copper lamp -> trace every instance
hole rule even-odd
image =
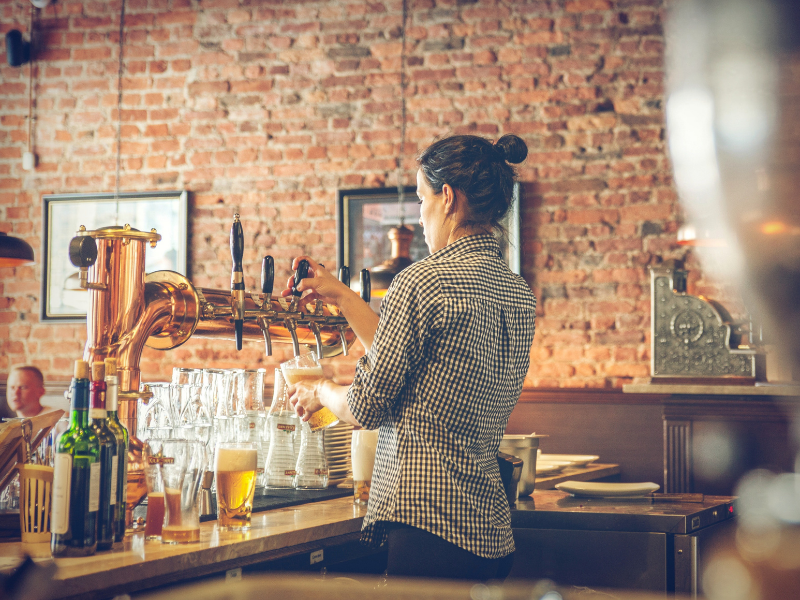
[[[371,275],[372,297],[384,297],[394,276],[412,263],[413,261],[410,257],[410,248],[413,237],[413,231],[402,223],[400,226],[391,228],[388,234],[391,244],[391,257],[369,271]]]
[[[10,236],[3,232],[0,232],[0,267],[15,267],[34,264],[34,253],[32,247],[22,239]]]

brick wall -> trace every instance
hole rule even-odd
[[[409,0],[408,43],[408,155],[412,155],[439,134],[472,133],[493,137],[515,132],[529,144],[530,156],[518,171],[523,182],[523,271],[540,301],[528,386],[615,387],[649,374],[649,281],[646,267],[668,258],[686,258],[692,270],[690,290],[726,296],[723,289],[702,276],[695,255],[674,243],[680,215],[666,153],[663,110],[664,0],[443,1]],[[400,1],[127,0],[125,33],[120,190],[125,191],[189,189],[189,275],[198,286],[227,287],[229,280],[228,236],[232,213],[241,212],[246,232],[246,282],[253,289],[260,256],[270,252],[277,260],[278,282],[287,276],[291,257],[307,252],[329,265],[335,264],[335,189],[393,185],[400,138]],[[118,22],[121,2],[59,0],[36,16],[34,34],[38,60],[33,75],[33,145],[39,161],[35,173],[21,170],[21,157],[26,148],[29,67],[0,66],[0,221],[2,229],[29,241],[41,259],[42,193],[114,191],[116,162]],[[0,371],[19,361],[38,364],[50,379],[67,379],[72,359],[81,356],[85,327],[39,322],[41,260],[31,267],[0,270]],[[273,366],[289,350],[283,347],[269,361],[254,343],[238,354],[228,342],[193,340],[168,354],[146,349],[142,363],[144,379],[167,378],[171,366]],[[0,0],[0,30],[21,29],[28,35],[28,2]],[[346,381],[358,353],[327,365],[328,372]],[[414,158],[407,159],[408,183],[413,182]]]

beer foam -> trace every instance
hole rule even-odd
[[[257,467],[257,450],[254,448],[218,448],[216,458],[216,470],[224,472],[227,471],[255,471]]]
[[[292,384],[296,383],[302,380],[317,379],[324,377],[322,366],[298,367],[288,367],[282,366],[283,374],[287,383]]]

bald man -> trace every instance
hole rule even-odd
[[[37,367],[30,365],[24,365],[11,368],[7,382],[7,400],[10,408],[14,411],[18,417],[30,417],[38,415],[45,410],[39,401],[45,393],[43,375]]]

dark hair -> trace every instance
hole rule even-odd
[[[452,136],[435,142],[422,152],[418,158],[418,164],[435,194],[441,193],[444,184],[448,184],[455,190],[460,190],[466,197],[470,214],[458,227],[491,227],[503,231],[500,222],[509,210],[513,197],[513,184],[517,173],[508,163],[520,163],[526,158],[528,150],[524,141],[516,135],[508,134],[503,136],[494,143],[482,137],[470,135]]]

